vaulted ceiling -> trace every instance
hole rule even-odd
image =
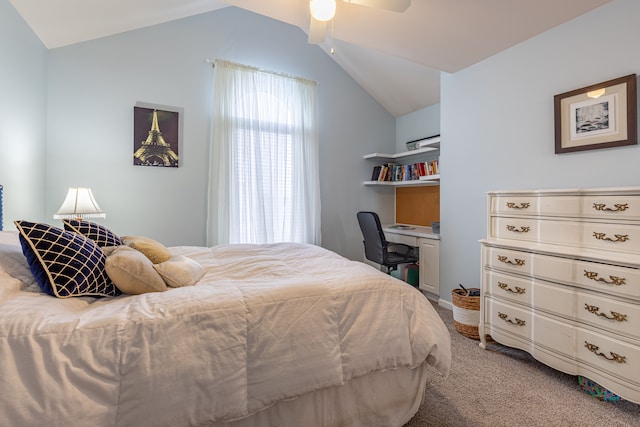
[[[320,45],[328,54],[332,47],[336,52],[330,56],[384,107],[391,114],[397,117],[438,103],[440,99],[440,71],[453,73],[613,0],[411,0],[411,6],[402,14],[350,3],[346,0],[337,0],[337,10],[333,25],[333,36]],[[207,12],[229,6],[236,6],[298,27],[307,33],[310,19],[308,0],[55,0],[9,0],[48,49],[55,48]]]

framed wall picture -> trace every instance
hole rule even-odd
[[[157,106],[134,106],[134,136],[133,165],[168,167],[178,167],[179,159],[180,115],[178,111],[170,111]]]
[[[636,74],[626,76],[574,90],[554,96],[555,134],[555,154],[637,144],[636,91]]]

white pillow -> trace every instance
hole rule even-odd
[[[107,274],[111,280],[120,291],[129,294],[140,294],[148,292],[159,292],[167,290],[166,284],[161,276],[154,270],[152,262],[142,253],[137,250],[121,244],[106,258],[105,269]]]
[[[167,286],[176,287],[191,286],[198,282],[205,274],[203,267],[196,261],[182,255],[172,255],[169,260],[157,264],[153,264],[153,268],[162,276]]]
[[[20,246],[19,236],[19,232],[17,231],[12,231],[7,230],[3,231],[0,231],[0,244],[4,244],[11,245]]]

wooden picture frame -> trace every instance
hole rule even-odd
[[[637,144],[636,87],[636,74],[626,76],[574,90],[554,96],[555,136],[555,150],[556,154]]]

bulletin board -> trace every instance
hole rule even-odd
[[[440,186],[396,187],[396,204],[395,208],[396,216],[395,222],[397,223],[430,226],[432,222],[440,222]]]

